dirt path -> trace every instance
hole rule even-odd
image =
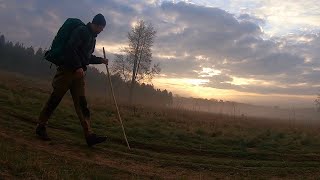
[[[14,142],[15,144],[23,146],[34,151],[38,151],[45,152],[54,156],[64,157],[98,165],[107,168],[117,169],[122,171],[147,177],[163,177],[168,178],[187,177],[191,179],[199,177],[200,172],[191,168],[184,168],[177,165],[182,162],[176,161],[172,164],[166,159],[157,159],[149,155],[142,154],[141,150],[147,151],[149,153],[159,153],[160,149],[156,147],[150,147],[140,143],[133,143],[134,145],[133,152],[123,150],[109,149],[98,145],[97,147],[89,148],[83,142],[83,145],[69,143],[70,141],[63,139],[61,141],[55,139],[51,142],[44,142],[39,139],[31,132],[27,136],[2,126],[0,125],[0,139],[6,139]],[[2,114],[6,114],[15,119],[15,121],[20,121],[35,126],[36,124],[32,118],[26,117],[22,117],[18,114],[14,114],[8,110],[2,109],[0,112]],[[67,129],[53,128],[48,127],[53,131],[65,133],[69,131]],[[112,143],[119,144],[124,143],[119,139],[111,139]],[[140,152],[134,152],[137,147]],[[154,148],[158,149],[153,152]],[[175,154],[178,152],[170,152]],[[221,176],[217,172],[217,176]]]
[[[187,177],[192,179],[192,177],[199,177],[199,172],[196,172],[189,169],[185,169],[177,167],[169,167],[171,168],[162,167],[158,163],[156,159],[151,159],[147,162],[143,161],[143,162],[136,161],[130,158],[131,153],[127,153],[127,157],[117,157],[107,151],[102,151],[102,149],[91,149],[97,153],[91,153],[89,158],[85,152],[78,148],[73,146],[69,146],[66,144],[53,144],[48,142],[44,142],[36,138],[28,138],[16,135],[16,133],[14,137],[11,132],[5,131],[0,127],[0,139],[7,139],[13,141],[18,144],[27,147],[32,150],[45,152],[56,156],[69,158],[85,162],[94,164],[108,168],[108,167],[135,174],[147,177],[163,177],[168,178]]]

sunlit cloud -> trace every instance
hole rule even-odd
[[[264,20],[267,23],[261,25],[265,31],[265,33],[271,36],[285,34],[289,32],[293,32],[299,30],[305,31],[311,29],[320,27],[320,1],[316,0],[303,0],[289,1],[267,0],[235,0],[229,1],[217,0],[213,1],[209,0],[193,0],[193,2],[206,6],[211,7],[218,7],[226,10],[229,12],[236,14],[249,14]]]
[[[165,54],[161,54],[157,53],[159,54],[155,54],[152,56],[156,58],[167,59],[173,59],[178,57],[174,55]]]
[[[217,89],[206,87],[200,86],[208,82],[210,80],[205,79],[201,79],[173,78],[155,78],[153,81],[154,85],[159,88],[165,89],[169,89],[176,94],[189,97],[211,98],[222,98],[227,97],[229,93],[230,95],[231,90],[225,90]]]
[[[234,77],[233,75],[232,80],[233,81],[227,81],[228,83],[239,86],[240,85],[251,85],[268,86],[276,86],[278,85],[274,82],[270,81],[259,80],[251,78],[246,78]]]
[[[171,84],[175,84],[185,86],[183,85],[190,86],[200,86],[210,81],[207,79],[197,79],[181,78],[164,78],[166,79],[161,78],[157,78],[156,81],[167,82],[165,83]]]
[[[198,72],[200,71],[194,71],[196,72],[200,75],[198,76],[204,78],[207,77],[213,77],[213,76],[221,74],[221,71],[220,70],[216,70],[212,68],[209,68],[205,67],[207,68],[202,68],[202,71]]]
[[[127,46],[127,44],[118,44],[110,43],[102,41],[103,42],[97,42],[96,47],[96,51],[101,52],[100,54],[102,54],[102,50],[104,46],[105,50],[111,53],[117,54],[121,54],[124,53],[120,50]]]

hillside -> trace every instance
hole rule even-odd
[[[184,179],[239,178],[261,179],[278,178],[295,179],[319,177],[320,159],[320,139],[319,134],[320,124],[292,124],[283,121],[248,118],[244,119],[230,116],[172,109],[139,107],[134,110],[128,106],[119,106],[123,118],[128,137],[132,150],[128,150],[122,136],[121,128],[116,118],[114,107],[100,99],[90,98],[89,102],[91,106],[93,117],[93,128],[97,133],[108,135],[108,142],[89,149],[85,143],[80,125],[73,108],[70,94],[65,98],[50,121],[48,133],[54,139],[50,142],[42,142],[35,137],[34,130],[39,112],[50,92],[50,86],[49,82],[27,77],[14,73],[0,72],[0,177],[7,179],[25,178],[30,179],[157,179],[165,178]]]

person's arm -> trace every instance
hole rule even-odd
[[[108,59],[103,59],[105,58],[94,56],[96,55],[91,55],[91,57],[89,59],[89,64],[107,64],[108,66]],[[92,52],[93,54],[95,47],[95,43],[94,45],[93,52]]]
[[[74,30],[73,31],[69,39],[66,44],[65,49],[65,54],[64,52],[65,58],[64,66],[69,69],[76,70],[80,68],[82,68],[82,59],[83,57],[79,51],[78,53],[78,48],[84,43],[86,39],[85,26],[82,26],[78,27]]]
[[[98,57],[94,55],[93,54],[89,60],[91,65],[92,64],[108,64],[108,59],[105,59],[101,57]]]
[[[89,60],[89,64],[102,64],[102,62],[103,58],[95,56],[96,55],[91,55],[90,59]]]

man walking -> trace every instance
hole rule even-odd
[[[60,102],[67,91],[70,90],[73,100],[75,109],[82,126],[87,144],[90,146],[106,141],[106,137],[102,136],[98,136],[92,132],[90,122],[90,110],[88,109],[85,94],[85,86],[84,73],[87,68],[86,66],[90,64],[108,64],[108,60],[91,54],[94,52],[97,35],[103,30],[106,25],[106,20],[102,14],[97,14],[93,19],[91,23],[81,25],[72,30],[71,34],[66,43],[61,54],[58,58],[61,62],[53,79],[52,84],[53,90],[47,102],[40,113],[38,125],[36,129],[36,134],[43,140],[50,140],[50,139],[46,131],[46,126],[50,117]]]

